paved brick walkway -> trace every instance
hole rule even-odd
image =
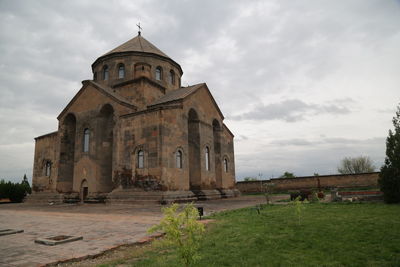
[[[156,224],[162,216],[160,205],[116,205],[94,204],[72,205],[54,205],[2,204],[0,208],[0,229],[23,229],[25,232],[10,235],[0,236],[0,267],[29,266],[38,266],[63,260],[97,254],[120,245],[134,243],[147,236],[146,231],[150,226]],[[195,205],[203,206],[206,214],[223,210],[239,208],[264,203],[265,199],[259,196],[244,196],[238,198],[199,202]],[[35,239],[48,237],[62,235],[83,236],[83,240],[52,246],[33,243]]]

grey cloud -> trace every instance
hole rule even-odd
[[[283,140],[276,140],[272,141],[269,143],[270,145],[285,146],[308,146],[315,145],[315,143],[311,141],[304,139],[285,139]]]
[[[394,108],[382,108],[380,109],[376,109],[377,112],[387,114],[393,114],[393,117],[396,111],[396,109]]]
[[[377,137],[366,139],[357,139],[337,137],[327,137],[323,135],[316,139],[304,139],[300,138],[288,139],[280,139],[274,140],[268,143],[268,145],[263,148],[267,149],[271,146],[300,146],[312,148],[319,146],[333,145],[337,147],[339,146],[358,145],[356,146],[369,145],[381,145],[385,143],[385,138],[381,137]]]
[[[254,176],[261,172],[264,178],[278,177],[286,171],[294,172],[298,176],[304,176],[311,175],[315,172],[322,174],[336,174],[340,160],[346,157],[356,157],[362,155],[370,156],[374,164],[378,169],[383,163],[385,154],[384,143],[384,138],[379,137],[362,140],[357,140],[342,138],[338,138],[331,140],[323,140],[319,142],[307,141],[307,140],[302,143],[302,139],[281,141],[284,144],[295,143],[307,146],[307,150],[291,150],[281,147],[278,142],[274,142],[274,145],[266,146],[261,149],[251,154],[245,154],[237,153],[236,158],[236,172],[238,180],[242,180],[245,176]]]
[[[347,114],[351,112],[347,107],[330,104],[328,105],[308,104],[298,99],[293,99],[291,100],[287,100],[277,103],[266,105],[259,105],[255,107],[252,111],[244,113],[239,115],[231,116],[230,119],[237,120],[257,120],[261,121],[268,120],[283,120],[287,122],[295,122],[299,121],[304,120],[309,116],[313,116],[321,114]]]
[[[249,137],[248,137],[244,135],[237,135],[239,136],[235,136],[235,142],[239,142],[249,140]]]

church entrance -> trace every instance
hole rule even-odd
[[[189,154],[189,178],[190,190],[199,190],[201,185],[201,172],[200,149],[200,140],[199,125],[199,121],[197,113],[194,109],[190,109],[188,116],[188,132]]]
[[[80,194],[80,198],[81,202],[84,202],[87,198],[89,192],[88,188],[88,184],[86,180],[83,180],[81,186]]]

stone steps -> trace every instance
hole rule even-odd
[[[40,203],[44,204],[45,203],[50,203],[59,204],[63,203],[63,194],[56,193],[52,192],[34,192],[26,197],[24,202],[33,204]]]
[[[136,189],[118,189],[108,194],[106,202],[111,204],[116,203],[128,203],[133,204],[138,203],[154,203],[165,204],[173,202],[186,202],[195,201],[196,199],[195,195],[190,191],[140,191]]]
[[[121,204],[148,204],[146,203],[154,204],[156,203],[161,204],[165,204],[177,202],[194,202],[200,200],[209,200],[234,197],[239,196],[240,192],[236,189],[204,190],[195,190],[191,191],[187,190],[175,191],[146,191],[135,188],[128,189],[117,189],[107,194],[93,195],[89,195],[85,202],[90,203],[98,203]],[[80,201],[79,194],[62,194],[51,192],[38,192],[32,194],[27,197],[25,202],[30,203],[52,203],[56,204],[67,203],[76,203]]]
[[[218,199],[222,198],[222,195],[218,190],[214,189],[212,190],[193,190],[193,192],[196,196],[198,200],[209,200]]]
[[[222,198],[228,198],[237,197],[241,195],[239,190],[235,189],[217,189],[220,193]]]

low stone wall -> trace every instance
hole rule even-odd
[[[273,188],[277,191],[282,191],[306,189],[314,189],[318,188],[318,182],[321,188],[329,189],[330,188],[346,188],[369,187],[373,188],[378,186],[378,182],[379,172],[372,172],[374,173],[353,174],[341,175],[343,174],[333,175],[309,176],[305,177],[287,178],[276,178],[268,180],[256,181],[241,181],[236,183],[236,188],[240,190],[243,193],[263,192],[263,183],[272,183],[276,186]]]

